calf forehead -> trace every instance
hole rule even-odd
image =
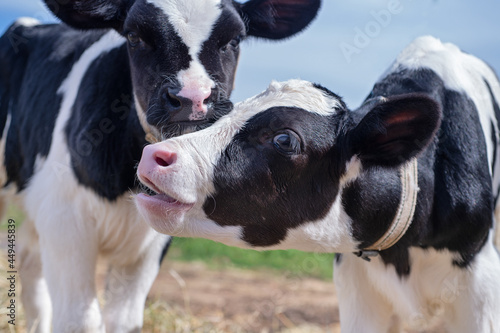
[[[222,12],[221,0],[206,0],[202,1],[198,0],[145,0],[152,4],[164,13],[168,18],[177,33],[190,50],[190,54],[194,55],[198,54],[204,41],[208,39],[211,33],[213,25],[216,23]]]

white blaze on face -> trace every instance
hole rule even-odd
[[[222,12],[220,0],[146,0],[150,3],[161,9],[168,18],[177,33],[188,48],[192,60],[188,69],[179,72],[177,78],[183,88],[178,94],[179,96],[190,99],[193,103],[193,112],[189,120],[196,120],[204,117],[207,111],[207,107],[203,102],[211,95],[211,89],[215,87],[215,83],[209,76],[198,57],[204,43],[211,35],[213,26],[217,21]]]

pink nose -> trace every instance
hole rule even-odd
[[[192,103],[192,115],[200,114],[206,115],[207,111],[207,107],[206,103],[212,92],[211,89],[192,89],[184,88],[179,92],[178,96],[180,96],[190,100]]]
[[[212,94],[212,89],[208,88],[200,88],[192,89],[184,87],[182,90],[178,91],[177,88],[166,87],[162,98],[164,105],[170,114],[172,122],[187,122],[191,121],[204,120],[209,117],[209,108],[208,106],[209,100]]]
[[[172,165],[176,162],[177,158],[176,153],[168,150],[163,143],[158,143],[146,146],[143,151],[143,153],[139,164],[137,173],[141,181],[145,183],[151,183],[151,175],[154,173],[163,173],[167,171],[168,167]]]

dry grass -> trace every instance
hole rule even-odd
[[[145,319],[143,331],[150,333],[246,333],[246,329],[234,323],[223,318],[223,313],[220,317],[204,318],[202,319],[191,315],[184,310],[179,308],[172,308],[163,301],[156,301],[148,304],[145,313]],[[302,325],[278,331],[282,333],[338,333],[341,332],[334,327],[332,331],[327,331],[314,325]],[[260,333],[279,332],[277,331],[263,328]]]
[[[169,306],[165,301],[156,300],[154,301],[148,301],[144,316],[144,327],[143,332],[154,333],[221,333],[232,332],[236,333],[243,332],[242,328],[235,327],[226,323],[214,322],[197,318],[188,313],[182,309]],[[6,278],[8,265],[5,258],[0,258],[0,271],[3,275],[0,279],[0,332],[5,333],[27,333],[24,317],[24,313],[20,299],[21,286],[19,280],[16,281],[16,293],[15,297],[16,311],[15,325],[9,324],[7,315],[8,311],[6,307],[10,303],[11,297],[8,296],[9,282]],[[17,274],[16,279],[20,278]]]
[[[143,332],[152,333],[244,333],[245,329],[224,319],[222,313],[220,317],[200,318],[192,315],[189,310],[178,307],[171,306],[162,300],[148,300],[144,315],[144,325]],[[16,315],[15,326],[8,323],[7,311],[6,307],[9,303],[11,298],[6,294],[9,287],[9,283],[3,275],[0,281],[0,288],[1,292],[0,297],[0,332],[5,333],[27,333],[24,317],[24,313],[20,299],[21,286],[18,280],[16,282]],[[296,328],[285,332],[290,333],[310,333],[323,332],[318,330],[304,327],[304,329]],[[7,262],[5,258],[0,258],[0,270],[5,276],[7,273]]]
[[[143,332],[150,333],[244,333],[248,331],[244,328],[233,322],[224,318],[224,314],[203,318],[192,315],[187,307],[172,306],[161,300],[149,299],[144,314],[144,325]],[[26,329],[22,305],[20,299],[21,286],[18,279],[16,282],[16,317],[15,326],[8,324],[6,317],[7,311],[6,306],[10,301],[7,292],[9,288],[9,283],[5,277],[7,270],[7,262],[5,258],[0,258],[0,271],[2,275],[0,279],[0,333],[28,333]],[[325,331],[315,326],[298,326],[282,330],[281,333],[325,333]],[[262,329],[260,333],[268,333],[272,331],[267,329]],[[336,331],[328,332],[329,333],[336,333]]]
[[[230,332],[239,333],[244,331],[241,327],[220,321],[216,317],[211,320],[198,318],[192,315],[181,308],[169,306],[166,302],[159,300],[156,301],[148,302],[145,312],[144,328],[143,329],[144,332],[159,333],[188,333],[192,332],[197,333],[226,333]]]

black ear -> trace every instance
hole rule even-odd
[[[360,158],[363,166],[371,166],[375,165],[392,167],[397,166],[416,156],[427,147],[432,140],[440,124],[441,110],[438,103],[426,95],[420,94],[405,94],[391,97],[377,105],[367,112],[355,128],[350,131],[347,136],[351,152]]]
[[[112,28],[121,31],[127,12],[134,0],[43,0],[48,8],[52,12],[65,23],[75,28],[82,29],[89,29]]]
[[[240,6],[240,13],[247,23],[248,35],[258,37],[269,39],[281,39],[289,37],[303,30],[315,17],[320,7],[321,0],[250,0]]]

